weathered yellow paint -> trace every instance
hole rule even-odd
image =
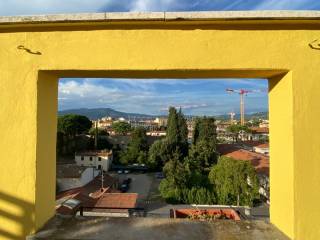
[[[254,77],[269,78],[270,87],[271,173],[271,222],[292,239],[320,239],[319,221],[320,217],[320,192],[316,189],[320,182],[320,125],[318,120],[320,116],[319,96],[320,88],[320,51],[309,47],[309,43],[320,38],[320,26],[318,21],[275,21],[271,20],[229,21],[215,22],[179,22],[127,23],[43,24],[39,28],[35,25],[0,27],[0,130],[1,134],[0,145],[1,172],[0,177],[0,239],[22,239],[25,235],[38,229],[53,215],[55,190],[55,143],[57,100],[57,78],[62,77],[120,77],[143,78],[155,77],[164,78]],[[33,54],[16,48],[21,44],[33,52],[40,51],[41,55]]]

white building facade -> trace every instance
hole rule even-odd
[[[105,171],[109,171],[112,163],[113,157],[112,151],[91,151],[89,152],[80,152],[75,154],[75,160],[77,165],[80,166],[90,167],[94,167],[97,169],[102,169]]]

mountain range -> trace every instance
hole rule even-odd
[[[158,117],[160,116],[144,114],[136,113],[128,113],[115,110],[111,108],[80,108],[78,109],[71,109],[59,111],[58,114],[60,116],[68,114],[74,114],[83,115],[87,117],[92,120],[94,120],[107,116],[109,116],[113,118],[121,118],[119,117],[128,118],[134,118],[138,119],[145,118],[153,118]],[[245,117],[246,119],[259,118],[264,119],[268,119],[268,112],[256,112],[258,113],[246,114]],[[230,116],[226,114],[222,115],[218,115],[214,117],[217,119],[225,120],[230,118]],[[240,114],[236,114],[234,119],[240,119]]]

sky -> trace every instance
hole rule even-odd
[[[122,79],[60,79],[59,84],[59,110],[79,108],[92,108],[109,107],[120,111],[153,114],[163,114],[169,106],[181,107],[186,114],[201,115],[211,115],[224,114],[232,111],[239,112],[239,94],[229,94],[224,90],[228,88],[253,90],[245,97],[246,113],[250,113],[268,110],[268,103],[267,91],[268,85],[267,80],[259,79],[191,79],[187,80],[175,79],[146,79],[142,80]],[[143,11],[180,11],[259,10],[320,10],[320,0],[315,0],[0,0],[0,16],[47,14],[83,12],[107,12],[122,11],[126,12]]]
[[[61,79],[59,86],[59,109],[84,108],[92,108],[109,107],[120,111],[158,115],[166,114],[167,110],[169,106],[174,106],[182,109],[185,114],[192,115],[216,115],[225,114],[232,111],[239,112],[239,105],[240,95],[235,93],[233,94],[225,92],[227,88],[239,89],[242,88],[253,91],[245,96],[246,109],[246,113],[251,113],[263,111],[267,111],[268,107],[268,100],[267,93],[268,85],[267,80],[263,79],[162,79],[94,79]]]

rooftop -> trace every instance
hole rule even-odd
[[[59,164],[61,165],[57,165],[57,167],[56,174],[57,178],[80,178],[82,173],[85,171],[86,167],[82,167],[75,164]]]
[[[112,150],[108,151],[106,150],[102,150],[98,151],[99,150],[95,151],[90,151],[76,152],[75,155],[78,156],[111,156],[112,154]]]
[[[91,217],[66,219],[55,217],[41,230],[35,236],[27,238],[30,240],[51,239],[67,240],[75,239],[79,240],[84,239],[100,240],[117,239],[122,239],[139,240],[144,239],[161,240],[166,239],[187,240],[191,239],[212,240],[222,239],[253,240],[287,240],[289,239],[285,236],[270,223],[263,221],[244,221],[218,220],[210,223],[206,222],[193,221],[184,219],[148,218],[119,218]]]
[[[233,144],[219,144],[217,147],[218,152],[222,155],[232,158],[236,160],[243,160],[250,161],[258,174],[262,174],[268,176],[269,176],[269,157],[266,156],[262,154],[253,152],[243,149],[239,149],[237,145]]]
[[[63,23],[70,22],[104,22],[127,21],[200,21],[242,20],[298,20],[320,20],[320,11],[269,11],[263,10],[265,11],[215,11],[183,12],[115,12],[93,13],[62,14],[48,15],[26,16],[6,16],[0,17],[0,25],[25,24]]]

